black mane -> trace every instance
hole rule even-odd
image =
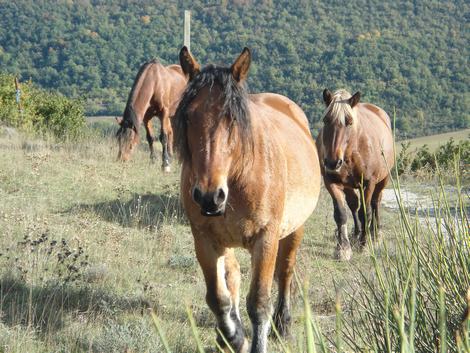
[[[125,135],[126,129],[133,128],[137,133],[140,123],[137,117],[133,106],[134,104],[134,92],[137,84],[140,80],[141,77],[148,67],[159,61],[156,59],[152,59],[141,66],[137,74],[130,92],[128,98],[125,109],[123,114],[123,118],[119,129],[115,135],[119,138]]]
[[[230,68],[226,68],[209,65],[202,70],[196,76],[188,85],[182,96],[173,119],[175,140],[175,148],[182,162],[190,160],[191,156],[187,142],[187,122],[188,120],[187,111],[191,103],[203,87],[207,86],[211,87],[218,84],[222,89],[224,100],[223,110],[220,115],[221,119],[226,116],[236,122],[240,143],[244,152],[252,147],[250,116],[248,106],[248,91],[246,85],[238,83],[233,77]]]

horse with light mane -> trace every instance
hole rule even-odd
[[[139,141],[139,125],[144,124],[146,131],[146,136],[150,150],[150,157],[153,162],[156,158],[153,146],[155,138],[152,125],[152,118],[156,115],[161,121],[161,130],[159,138],[162,145],[162,170],[170,172],[170,164],[173,151],[173,132],[170,119],[174,114],[179,99],[186,86],[187,80],[179,65],[164,66],[155,59],[142,65],[135,79],[129,95],[123,117],[116,119],[120,127],[116,135],[119,145],[118,159],[124,161],[128,160],[134,148]]]
[[[287,335],[290,324],[290,289],[297,250],[303,235],[303,225],[316,206],[319,195],[321,178],[316,147],[309,130],[308,121],[300,107],[286,97],[272,93],[248,94],[245,82],[251,62],[251,53],[246,47],[230,68],[210,65],[202,69],[185,46],[180,53],[181,67],[190,80],[175,115],[175,146],[182,162],[181,183],[181,198],[190,223],[195,245],[196,256],[204,274],[207,292],[206,301],[216,318],[218,329],[235,352],[248,352],[248,346],[239,311],[240,268],[234,253],[234,247],[246,248],[251,253],[252,273],[250,289],[247,298],[247,310],[253,329],[251,353],[266,352],[267,337],[270,326],[271,306],[271,289],[274,275],[278,281],[279,293],[273,320],[280,334]],[[224,340],[218,335],[218,344],[225,346]]]
[[[366,233],[369,226],[371,237],[376,240],[379,226],[379,208],[383,190],[387,184],[389,177],[389,172],[394,163],[394,146],[390,118],[384,110],[370,103],[360,103],[360,91],[352,95],[345,90],[338,90],[333,94],[326,88],[323,93],[323,98],[327,108],[323,116],[324,125],[316,141],[325,185],[333,200],[334,210],[334,218],[337,225],[337,232],[338,242],[335,255],[339,260],[350,260],[352,252],[347,229],[346,202],[351,211],[354,222],[354,234],[359,240],[362,247],[366,244]],[[358,196],[356,190],[362,188],[364,198]]]

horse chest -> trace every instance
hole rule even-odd
[[[197,225],[199,232],[206,235],[210,240],[210,241],[219,245],[219,246],[231,248],[240,247],[247,249],[250,249],[257,235],[263,232],[266,228],[266,224],[250,218],[245,218],[241,219],[230,214],[228,211],[227,214],[223,216],[212,218],[200,219],[202,222]]]
[[[364,168],[360,168],[360,165],[350,165],[346,164],[338,173],[329,173],[325,175],[328,181],[332,183],[342,184],[354,188],[360,188],[361,184],[369,179],[368,173]]]

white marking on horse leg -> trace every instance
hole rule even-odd
[[[253,344],[255,344],[256,350],[256,351],[251,350],[251,353],[266,353],[267,343],[267,337],[269,333],[270,327],[270,322],[271,321],[267,320],[262,323],[256,327],[254,331]]]
[[[340,241],[337,245],[335,252],[335,258],[341,261],[348,261],[351,259],[352,255],[352,251],[348,237],[348,235],[347,224],[342,224],[339,230]]]
[[[234,335],[236,330],[236,325],[230,315],[231,309],[233,305],[231,299],[229,299],[231,303],[223,308],[222,307],[223,313],[220,317],[217,318],[220,327],[226,328],[227,332],[223,333],[230,336],[230,337]],[[226,285],[225,276],[225,257],[221,256],[217,261],[217,272],[218,280],[221,285],[219,290],[222,290],[224,296],[230,297],[230,294]]]

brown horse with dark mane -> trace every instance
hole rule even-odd
[[[155,138],[152,125],[152,117],[157,116],[160,120],[161,124],[160,141],[162,144],[162,167],[164,171],[169,171],[171,158],[173,153],[173,133],[170,118],[174,115],[177,103],[186,86],[187,80],[179,65],[174,65],[164,66],[155,59],[146,63],[140,68],[130,92],[124,114],[122,119],[117,119],[120,127],[116,135],[119,143],[119,150],[118,159],[124,161],[128,160],[133,149],[139,141],[139,127],[143,122],[146,130],[146,135],[150,150],[151,161],[155,160],[155,155],[153,145]]]
[[[240,246],[251,253],[252,275],[247,302],[248,314],[253,327],[252,353],[266,352],[267,337],[270,326],[272,281],[275,275],[280,289],[273,320],[281,334],[287,334],[290,322],[290,288],[297,250],[303,235],[303,224],[315,208],[319,196],[321,175],[316,148],[310,133],[306,116],[296,104],[284,96],[270,93],[248,94],[245,84],[251,61],[251,53],[246,47],[230,68],[208,65],[203,70],[184,46],[180,53],[180,64],[190,80],[175,115],[175,146],[182,162],[181,195],[194,238],[196,255],[204,275],[207,289],[206,301],[216,318],[218,328],[235,352],[248,352],[248,346],[241,320],[239,309],[240,268],[233,249]],[[218,342],[224,347],[224,342],[219,335]]]
[[[342,260],[349,260],[352,254],[347,228],[346,202],[352,212],[354,223],[354,235],[359,237],[360,245],[364,246],[366,242],[366,234],[369,227],[372,239],[376,239],[379,226],[379,207],[383,190],[387,184],[389,177],[389,171],[394,163],[394,146],[390,118],[384,110],[370,103],[360,103],[360,92],[353,95],[344,90],[339,90],[333,94],[326,88],[323,93],[323,98],[327,108],[323,117],[324,126],[321,130],[316,141],[325,185],[333,200],[334,214],[338,232],[338,244],[336,250],[336,257]],[[362,188],[363,192],[358,194],[356,190]]]

